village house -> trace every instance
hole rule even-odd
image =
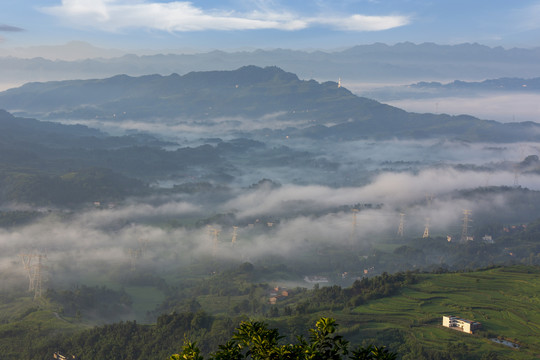
[[[468,320],[459,318],[455,316],[449,315],[451,316],[443,316],[442,325],[449,328],[471,334],[476,330],[481,329],[481,323]]]

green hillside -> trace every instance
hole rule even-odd
[[[87,330],[86,309],[92,313],[111,311],[105,302],[89,305],[80,305],[77,317],[71,314],[67,304],[73,305],[74,293],[80,298],[84,292],[60,293],[37,302],[19,296],[3,297],[1,306],[0,347],[6,359],[19,358],[21,344],[27,344],[24,350],[25,358],[40,358],[58,350],[85,358],[93,358],[91,354],[110,354],[107,358],[162,359],[168,354],[180,351],[184,337],[196,341],[206,353],[215,351],[218,344],[228,337],[241,320],[248,318],[267,321],[272,328],[277,328],[287,341],[292,341],[296,335],[303,334],[315,320],[323,316],[335,318],[340,325],[340,332],[354,345],[367,345],[373,343],[387,346],[403,359],[532,359],[540,358],[540,296],[540,267],[514,266],[467,272],[441,274],[425,273],[413,273],[379,276],[345,289],[337,287],[316,287],[312,290],[290,289],[289,296],[279,299],[276,305],[267,305],[266,284],[258,285],[243,295],[235,296],[222,292],[202,293],[194,298],[185,300],[185,309],[197,312],[161,315],[155,325],[141,325],[131,322],[100,326]],[[472,335],[445,328],[441,325],[442,317],[449,314],[483,323],[481,330]],[[118,296],[109,290],[94,288],[82,288],[87,293],[102,296]],[[242,303],[243,297],[250,304],[260,302],[256,309],[248,306],[239,313],[231,309]],[[519,344],[517,349],[492,342],[491,338],[504,339]],[[119,293],[118,301],[126,302],[125,293]]]
[[[401,329],[406,341],[400,348],[402,353],[410,353],[407,359],[419,358],[412,354],[420,355],[420,349],[447,352],[462,343],[466,345],[468,352],[479,356],[492,350],[511,359],[529,359],[540,356],[540,311],[540,269],[529,267],[510,267],[471,272],[444,274],[418,274],[418,284],[409,285],[402,290],[400,295],[377,300],[353,309],[350,316],[357,321],[366,324],[359,329],[359,337],[377,336],[382,330]],[[478,334],[470,335],[448,329],[441,326],[442,315],[447,314],[481,322],[483,329]],[[516,350],[491,342],[491,337],[499,337],[519,343],[522,349]]]

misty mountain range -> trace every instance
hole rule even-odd
[[[376,139],[409,138],[413,139],[440,138],[473,141],[537,141],[540,137],[540,125],[531,122],[501,124],[464,115],[458,116],[412,113],[366,98],[357,96],[334,82],[319,83],[313,80],[301,80],[294,74],[286,72],[276,67],[266,67],[246,66],[233,71],[192,72],[182,76],[174,74],[168,76],[154,75],[135,77],[120,75],[105,79],[60,81],[41,83],[30,83],[0,93],[0,107],[20,115],[53,120],[77,120],[82,122],[96,119],[112,123],[135,119],[142,122],[177,124],[196,122],[213,126],[224,120],[241,123],[245,120],[256,119],[262,123],[262,131],[275,136],[287,136],[354,140],[371,138]],[[237,130],[236,136],[246,136],[246,130]]]
[[[435,82],[437,81],[427,82],[423,81],[407,85],[393,86],[386,86],[362,92],[362,95],[382,101],[387,101],[401,99],[421,99],[443,97],[473,97],[482,94],[504,94],[508,93],[521,94],[538,94],[540,91],[540,77],[527,79],[514,77],[512,78],[506,78],[490,79],[482,81],[467,81],[457,80],[447,83]]]
[[[111,58],[91,58],[68,61],[39,58],[26,58],[27,54],[23,51],[6,54],[0,58],[0,77],[6,83],[22,83],[33,81],[100,78],[123,74],[134,76],[153,74],[167,75],[173,73],[184,74],[192,71],[233,70],[246,65],[267,66],[277,66],[298,75],[302,79],[316,79],[320,81],[343,79],[344,83],[377,82],[377,83],[446,80],[482,80],[490,78],[511,77],[523,77],[528,78],[538,76],[538,65],[540,61],[540,48],[529,49],[490,47],[478,44],[440,45],[431,43],[415,44],[407,42],[393,45],[377,43],[369,45],[361,45],[339,51],[327,52],[278,49],[230,52],[216,51],[193,54],[124,55]],[[98,51],[88,44],[75,43],[67,46],[65,50],[88,56],[103,56],[104,51]],[[51,51],[42,50],[43,54],[50,54]],[[108,54],[116,54],[113,50]]]
[[[501,78],[499,79],[491,79],[480,82],[469,82],[456,80],[450,83],[442,84],[439,82],[420,82],[415,84],[409,85],[411,88],[426,89],[443,89],[451,91],[455,90],[458,91],[474,90],[493,91],[531,91],[536,92],[540,91],[540,78],[525,79],[521,78]]]

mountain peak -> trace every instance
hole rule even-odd
[[[285,83],[297,81],[301,81],[295,74],[287,72],[276,66],[261,67],[252,65],[247,65],[231,71],[190,72],[182,77],[186,81],[197,80],[202,85],[223,85],[227,86],[244,85],[253,85],[263,83]]]
[[[269,66],[264,68],[252,65],[240,67],[237,71],[240,74],[260,79],[262,81],[276,80],[293,81],[299,81],[299,78],[295,74],[287,72],[280,68],[276,66]]]

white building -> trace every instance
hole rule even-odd
[[[476,330],[481,329],[481,323],[468,320],[459,318],[455,316],[443,316],[442,325],[449,328],[471,334]]]
[[[491,235],[485,235],[482,239],[485,243],[489,244],[493,244],[494,242]]]

